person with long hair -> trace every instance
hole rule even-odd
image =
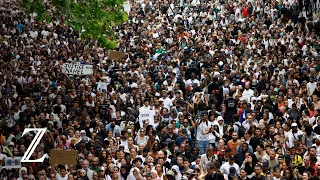
[[[135,139],[136,144],[138,145],[142,144],[146,144],[147,143],[149,138],[146,134],[146,130],[145,128],[141,128],[139,132],[138,133],[138,134]]]

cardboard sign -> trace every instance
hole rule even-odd
[[[10,157],[6,157],[5,160],[5,166],[7,169],[20,168],[21,168],[21,159],[23,158],[19,157],[13,157],[15,158]]]
[[[76,64],[72,64],[66,63],[62,65],[62,73],[64,73],[72,75],[89,75],[93,74],[93,66],[91,65]]]
[[[111,51],[110,49],[108,57],[110,59],[122,59],[125,55],[125,53],[120,51]]]
[[[73,165],[77,165],[77,162],[78,152],[74,150],[51,150],[50,159],[50,163],[53,164]]]
[[[152,125],[153,127],[154,123],[154,118],[155,112],[154,110],[140,109],[139,112],[139,119],[140,127],[143,127],[143,123],[145,120],[149,121],[149,125]]]

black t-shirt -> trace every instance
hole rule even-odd
[[[319,178],[315,176],[314,176],[310,179],[313,180],[320,180],[320,178]]]
[[[258,178],[254,176],[249,180],[265,180],[266,179],[265,176],[260,176],[260,178]]]
[[[231,112],[233,113],[235,112],[236,114],[237,110],[237,103],[236,99],[232,98],[228,98],[230,99],[225,100],[226,109],[227,113]]]
[[[224,179],[223,173],[222,175],[220,172],[216,172],[213,176],[209,174],[206,175],[205,180],[220,180]]]

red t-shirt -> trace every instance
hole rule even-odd
[[[244,7],[242,10],[242,16],[244,17],[248,17],[249,16],[249,12],[247,7]]]

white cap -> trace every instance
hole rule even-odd
[[[218,116],[217,119],[217,121],[224,120],[222,116]]]
[[[298,126],[297,123],[292,123],[291,127],[297,127]]]

